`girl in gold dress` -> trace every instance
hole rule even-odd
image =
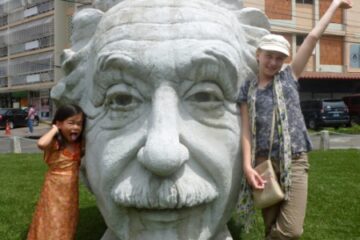
[[[38,147],[44,151],[44,159],[50,168],[46,174],[41,194],[32,221],[27,238],[29,240],[71,240],[75,238],[79,212],[78,203],[78,175],[81,157],[83,150],[82,137],[82,133],[85,121],[85,117],[81,108],[75,105],[70,104],[59,107],[55,114],[52,128],[37,141]]]

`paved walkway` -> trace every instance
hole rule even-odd
[[[329,148],[332,149],[350,149],[348,148],[360,149],[360,135],[350,134],[331,134],[329,138]],[[316,133],[318,134],[310,134],[314,149],[320,149],[320,133]]]
[[[28,127],[16,128],[10,130],[11,135],[10,136],[14,136],[32,138],[38,138],[48,131],[50,129],[51,125],[47,123],[41,123],[37,126],[34,126],[34,131],[31,135],[28,131]],[[7,137],[10,135],[6,135],[5,133],[5,129],[0,129],[0,137]]]
[[[34,126],[34,133],[30,134],[27,127],[21,128],[15,128],[10,130],[10,135],[7,135],[5,129],[0,129],[0,153],[14,153],[12,152],[21,153],[40,153],[41,151],[37,146],[37,139],[45,133],[50,129],[50,124],[40,123],[39,126]]]

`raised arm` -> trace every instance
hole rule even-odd
[[[298,79],[303,71],[305,67],[307,62],[311,55],[313,50],[315,47],[317,42],[325,31],[336,11],[339,8],[347,9],[352,7],[352,0],[333,0],[331,4],[325,13],[314,27],[307,36],[297,52],[291,64],[294,76]]]
[[[59,131],[57,126],[55,125],[53,125],[51,129],[40,138],[37,143],[38,147],[42,150],[43,150],[50,146],[50,144],[52,141],[54,137],[58,132]]]

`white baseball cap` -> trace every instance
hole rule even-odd
[[[275,34],[268,34],[261,38],[258,45],[258,49],[260,49],[268,51],[273,51],[280,52],[288,56],[290,55],[290,44],[283,36]]]

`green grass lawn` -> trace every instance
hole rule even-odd
[[[36,203],[38,199],[47,167],[42,160],[42,154],[0,154],[0,180],[1,184],[0,193],[0,240],[19,240],[26,239],[27,232]],[[98,210],[95,205],[95,200],[85,187],[80,185],[80,216],[78,228],[77,239],[86,240],[99,240],[106,228],[103,220]]]
[[[309,158],[310,163],[309,180],[309,191],[307,212],[302,240],[360,240],[360,185],[358,181],[360,180],[360,150],[330,150],[328,151],[314,151],[310,153]],[[242,235],[242,239],[247,240],[260,240],[263,232],[262,217],[257,212],[256,224],[249,234]]]
[[[304,234],[302,239],[307,240],[360,240],[360,186],[359,182],[360,150],[331,150],[325,152],[315,151],[310,154],[309,199]],[[46,167],[42,160],[42,154],[0,154],[0,180],[2,184],[0,190],[0,235],[2,240],[14,240],[25,239],[28,227],[31,221],[32,214],[39,195]],[[78,240],[98,240],[106,228],[99,212],[95,206],[95,200],[82,185],[80,191],[80,220],[78,228]],[[234,239],[253,240],[262,239],[262,221],[258,213],[256,224],[249,234],[243,234]]]

